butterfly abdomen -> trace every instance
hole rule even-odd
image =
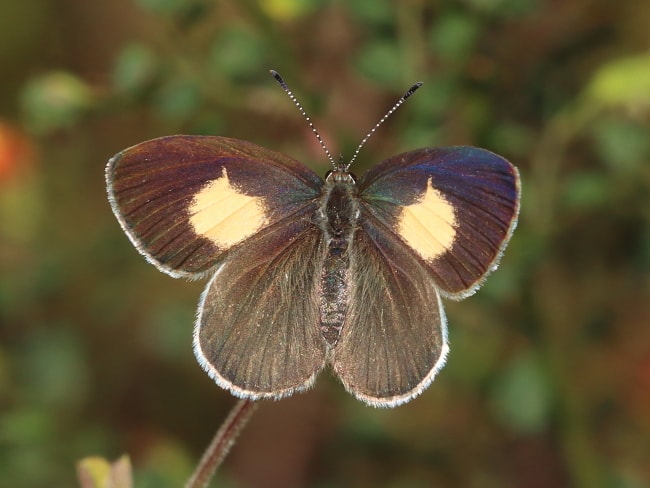
[[[356,183],[350,174],[345,172],[332,172],[328,178],[323,188],[323,196],[321,200],[321,205],[317,212],[316,221],[323,233],[324,237],[325,256],[320,278],[319,308],[321,333],[328,344],[333,347],[337,342],[345,320],[348,307],[349,293],[350,248],[359,214]]]

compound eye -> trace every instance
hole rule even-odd
[[[327,172],[326,177],[326,181],[334,183],[347,183],[356,184],[357,181],[355,176],[347,171],[339,169],[334,169],[336,170],[331,170]]]

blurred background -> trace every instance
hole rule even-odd
[[[349,157],[365,133],[415,80],[426,83],[372,138],[355,164],[356,173],[398,152],[425,146],[465,144],[481,146],[503,155],[519,166],[524,190],[519,225],[499,269],[478,294],[460,303],[447,303],[451,352],[447,365],[424,395],[396,409],[376,410],[355,401],[327,371],[312,391],[278,402],[264,402],[212,484],[221,487],[650,487],[650,2],[627,0],[455,0],[451,1],[201,0],[0,0],[0,486],[23,488],[76,486],[75,463],[86,455],[131,456],[137,487],[181,487],[235,400],[209,379],[194,360],[191,343],[195,307],[204,284],[173,280],[145,262],[122,233],[106,201],[103,166],[111,155],[145,139],[177,133],[218,134],[244,139],[290,154],[323,175],[329,165],[302,117],[267,72],[277,68],[306,107],[333,153]]]

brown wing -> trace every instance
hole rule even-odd
[[[373,406],[390,407],[404,403],[423,392],[443,366],[448,349],[445,317],[440,298],[430,272],[410,249],[372,217],[366,216],[362,225],[355,235],[351,260],[351,303],[339,341],[333,352],[332,365],[347,390],[359,399]]]
[[[263,231],[248,239],[244,245],[230,253],[208,285],[201,299],[194,337],[195,353],[201,365],[219,385],[244,398],[280,398],[311,386],[317,374],[325,364],[326,345],[320,334],[316,285],[322,263],[321,231],[309,221],[314,210],[310,208],[292,218]]]

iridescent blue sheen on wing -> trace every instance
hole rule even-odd
[[[368,219],[376,219],[399,235],[399,222],[403,207],[417,203],[425,193],[430,180],[432,186],[453,208],[456,224],[453,246],[446,252],[426,262],[438,287],[444,295],[454,298],[461,298],[475,291],[487,274],[495,268],[515,226],[519,208],[520,181],[516,168],[503,158],[486,150],[461,146],[417,150],[394,156],[373,167],[360,178],[359,185],[363,211]]]
[[[192,136],[176,135],[147,141],[122,151],[111,159],[106,170],[107,186],[112,207],[121,225],[137,249],[151,262],[163,271],[173,276],[198,276],[212,268],[229,248],[198,235],[191,226],[189,211],[196,195],[209,184],[227,174],[229,185],[243,196],[259,198],[264,202],[265,219],[269,226],[289,217],[314,201],[319,196],[322,183],[320,177],[303,165],[290,157],[245,141],[213,136]]]

